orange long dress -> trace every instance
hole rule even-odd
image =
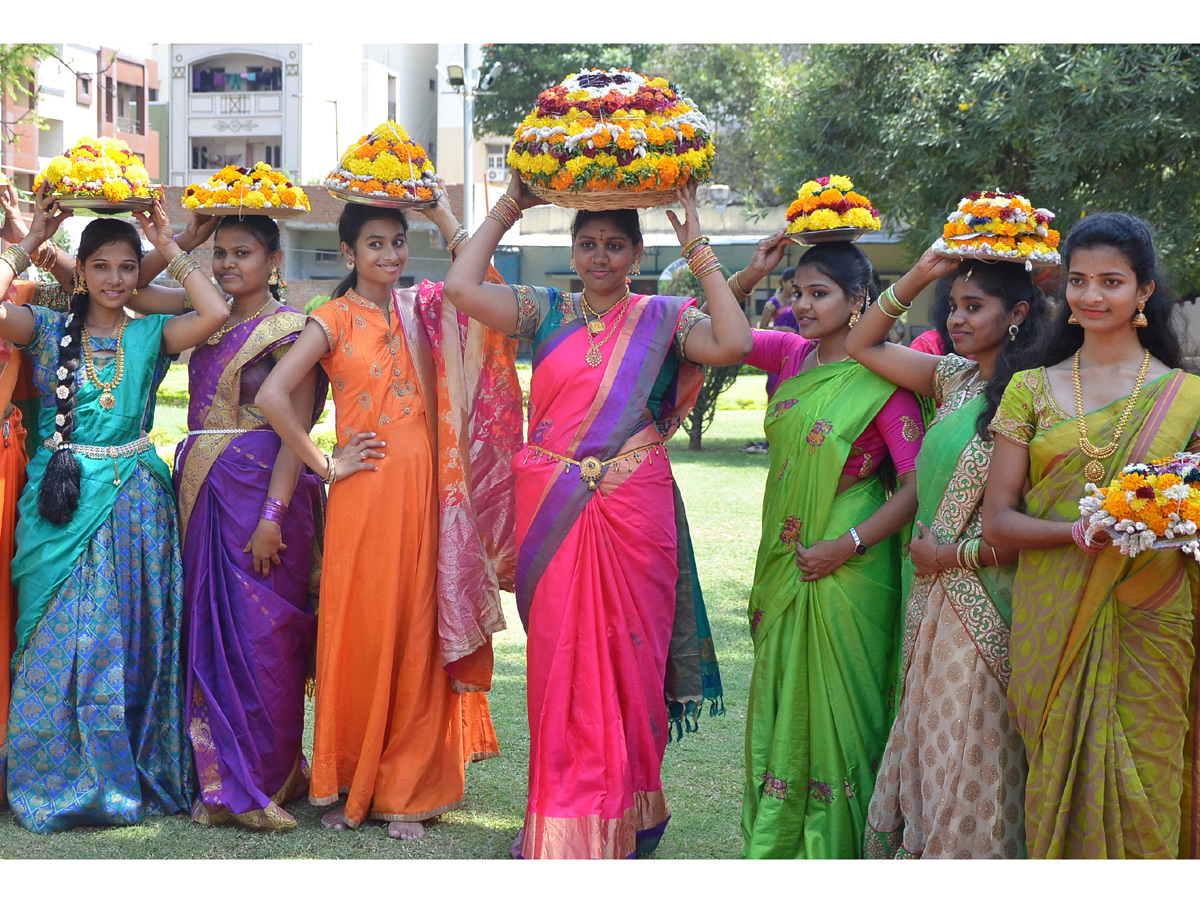
[[[332,385],[339,447],[359,432],[375,432],[387,444],[377,472],[360,472],[331,486],[327,510],[325,553],[318,618],[315,734],[310,799],[314,805],[330,805],[346,794],[345,816],[352,828],[367,818],[395,821],[421,821],[459,807],[463,799],[467,764],[500,754],[485,693],[455,693],[440,661],[437,624],[436,582],[438,509],[435,499],[436,472],[425,405],[397,314],[389,325],[381,309],[351,292],[316,309],[312,318],[323,326],[331,349],[321,360]]]

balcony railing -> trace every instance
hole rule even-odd
[[[188,100],[188,108],[191,115],[232,117],[237,116],[281,115],[283,111],[283,91],[258,91],[256,92],[190,92]]]
[[[137,117],[117,116],[117,129],[125,133],[138,134],[142,133],[140,121]]]

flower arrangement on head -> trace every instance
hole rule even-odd
[[[1056,215],[1048,209],[1036,208],[1021,194],[981,191],[965,196],[949,216],[941,237],[932,248],[946,256],[992,258],[1026,262],[1029,269],[1033,263],[1056,265],[1060,262],[1057,248],[1061,237],[1056,230],[1049,228]]]
[[[1200,520],[1200,454],[1178,453],[1169,458],[1128,465],[1105,488],[1088,482],[1085,495],[1079,502],[1080,513],[1087,518],[1086,536],[1089,541],[1099,531],[1108,531],[1120,551],[1131,558],[1144,550],[1165,546],[1178,546],[1200,561],[1200,540],[1196,537]]]
[[[390,119],[365,135],[344,153],[336,168],[330,172],[323,183],[326,187],[334,190],[387,201],[421,203],[435,200],[437,195],[434,168],[422,146],[412,141],[403,127]]]
[[[115,203],[133,199],[150,200],[158,194],[142,161],[131,151],[126,141],[108,137],[95,138],[82,138],[63,155],[55,156],[35,179],[33,187],[36,192],[43,183],[47,184],[49,193],[56,196],[97,199]]]
[[[866,197],[854,191],[852,181],[844,175],[830,175],[805,182],[799,189],[796,200],[791,203],[786,213],[788,234],[800,234],[805,232],[824,231],[841,228],[852,229],[878,230],[881,226],[879,213]]]
[[[517,128],[507,160],[534,192],[545,198],[546,192],[622,191],[627,192],[673,192],[692,178],[703,182],[710,177],[714,153],[709,122],[691,100],[661,77],[649,78],[627,69],[591,70],[571,75],[561,83],[541,93],[534,109]]]
[[[192,184],[185,190],[182,201],[184,208],[191,210],[243,209],[269,211],[275,210],[310,211],[310,203],[303,190],[269,165],[260,161],[252,167],[226,166],[202,184]]]

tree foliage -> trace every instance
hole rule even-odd
[[[474,131],[477,138],[493,135],[511,135],[533,107],[540,92],[555,85],[569,75],[585,68],[628,67],[640,72],[661,51],[661,44],[552,44],[497,43],[484,45],[480,71],[487,73],[497,61],[503,65],[489,92],[476,95]]]
[[[1,43],[0,48],[0,95],[15,101],[28,102],[29,107],[34,107],[35,92],[31,92],[30,88],[34,84],[35,66],[37,62],[54,54],[56,48],[52,45],[41,43]],[[5,120],[3,124],[4,140],[16,141],[15,126],[18,123]],[[31,112],[20,118],[24,120],[32,115],[36,123],[36,113]]]
[[[1157,45],[1024,45],[813,45],[805,63],[771,73],[756,121],[756,139],[772,148],[780,177],[791,189],[817,174],[846,173],[882,212],[885,226],[901,232],[913,253],[933,240],[960,197],[979,188],[1017,191],[1058,213],[1057,227],[1065,233],[1083,213],[1118,209],[1145,217],[1154,227],[1159,248],[1181,294],[1200,288],[1200,178],[1200,50],[1194,47]]]

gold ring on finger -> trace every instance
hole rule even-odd
[[[363,449],[360,453],[360,461],[365,461],[367,457],[367,451]]]

